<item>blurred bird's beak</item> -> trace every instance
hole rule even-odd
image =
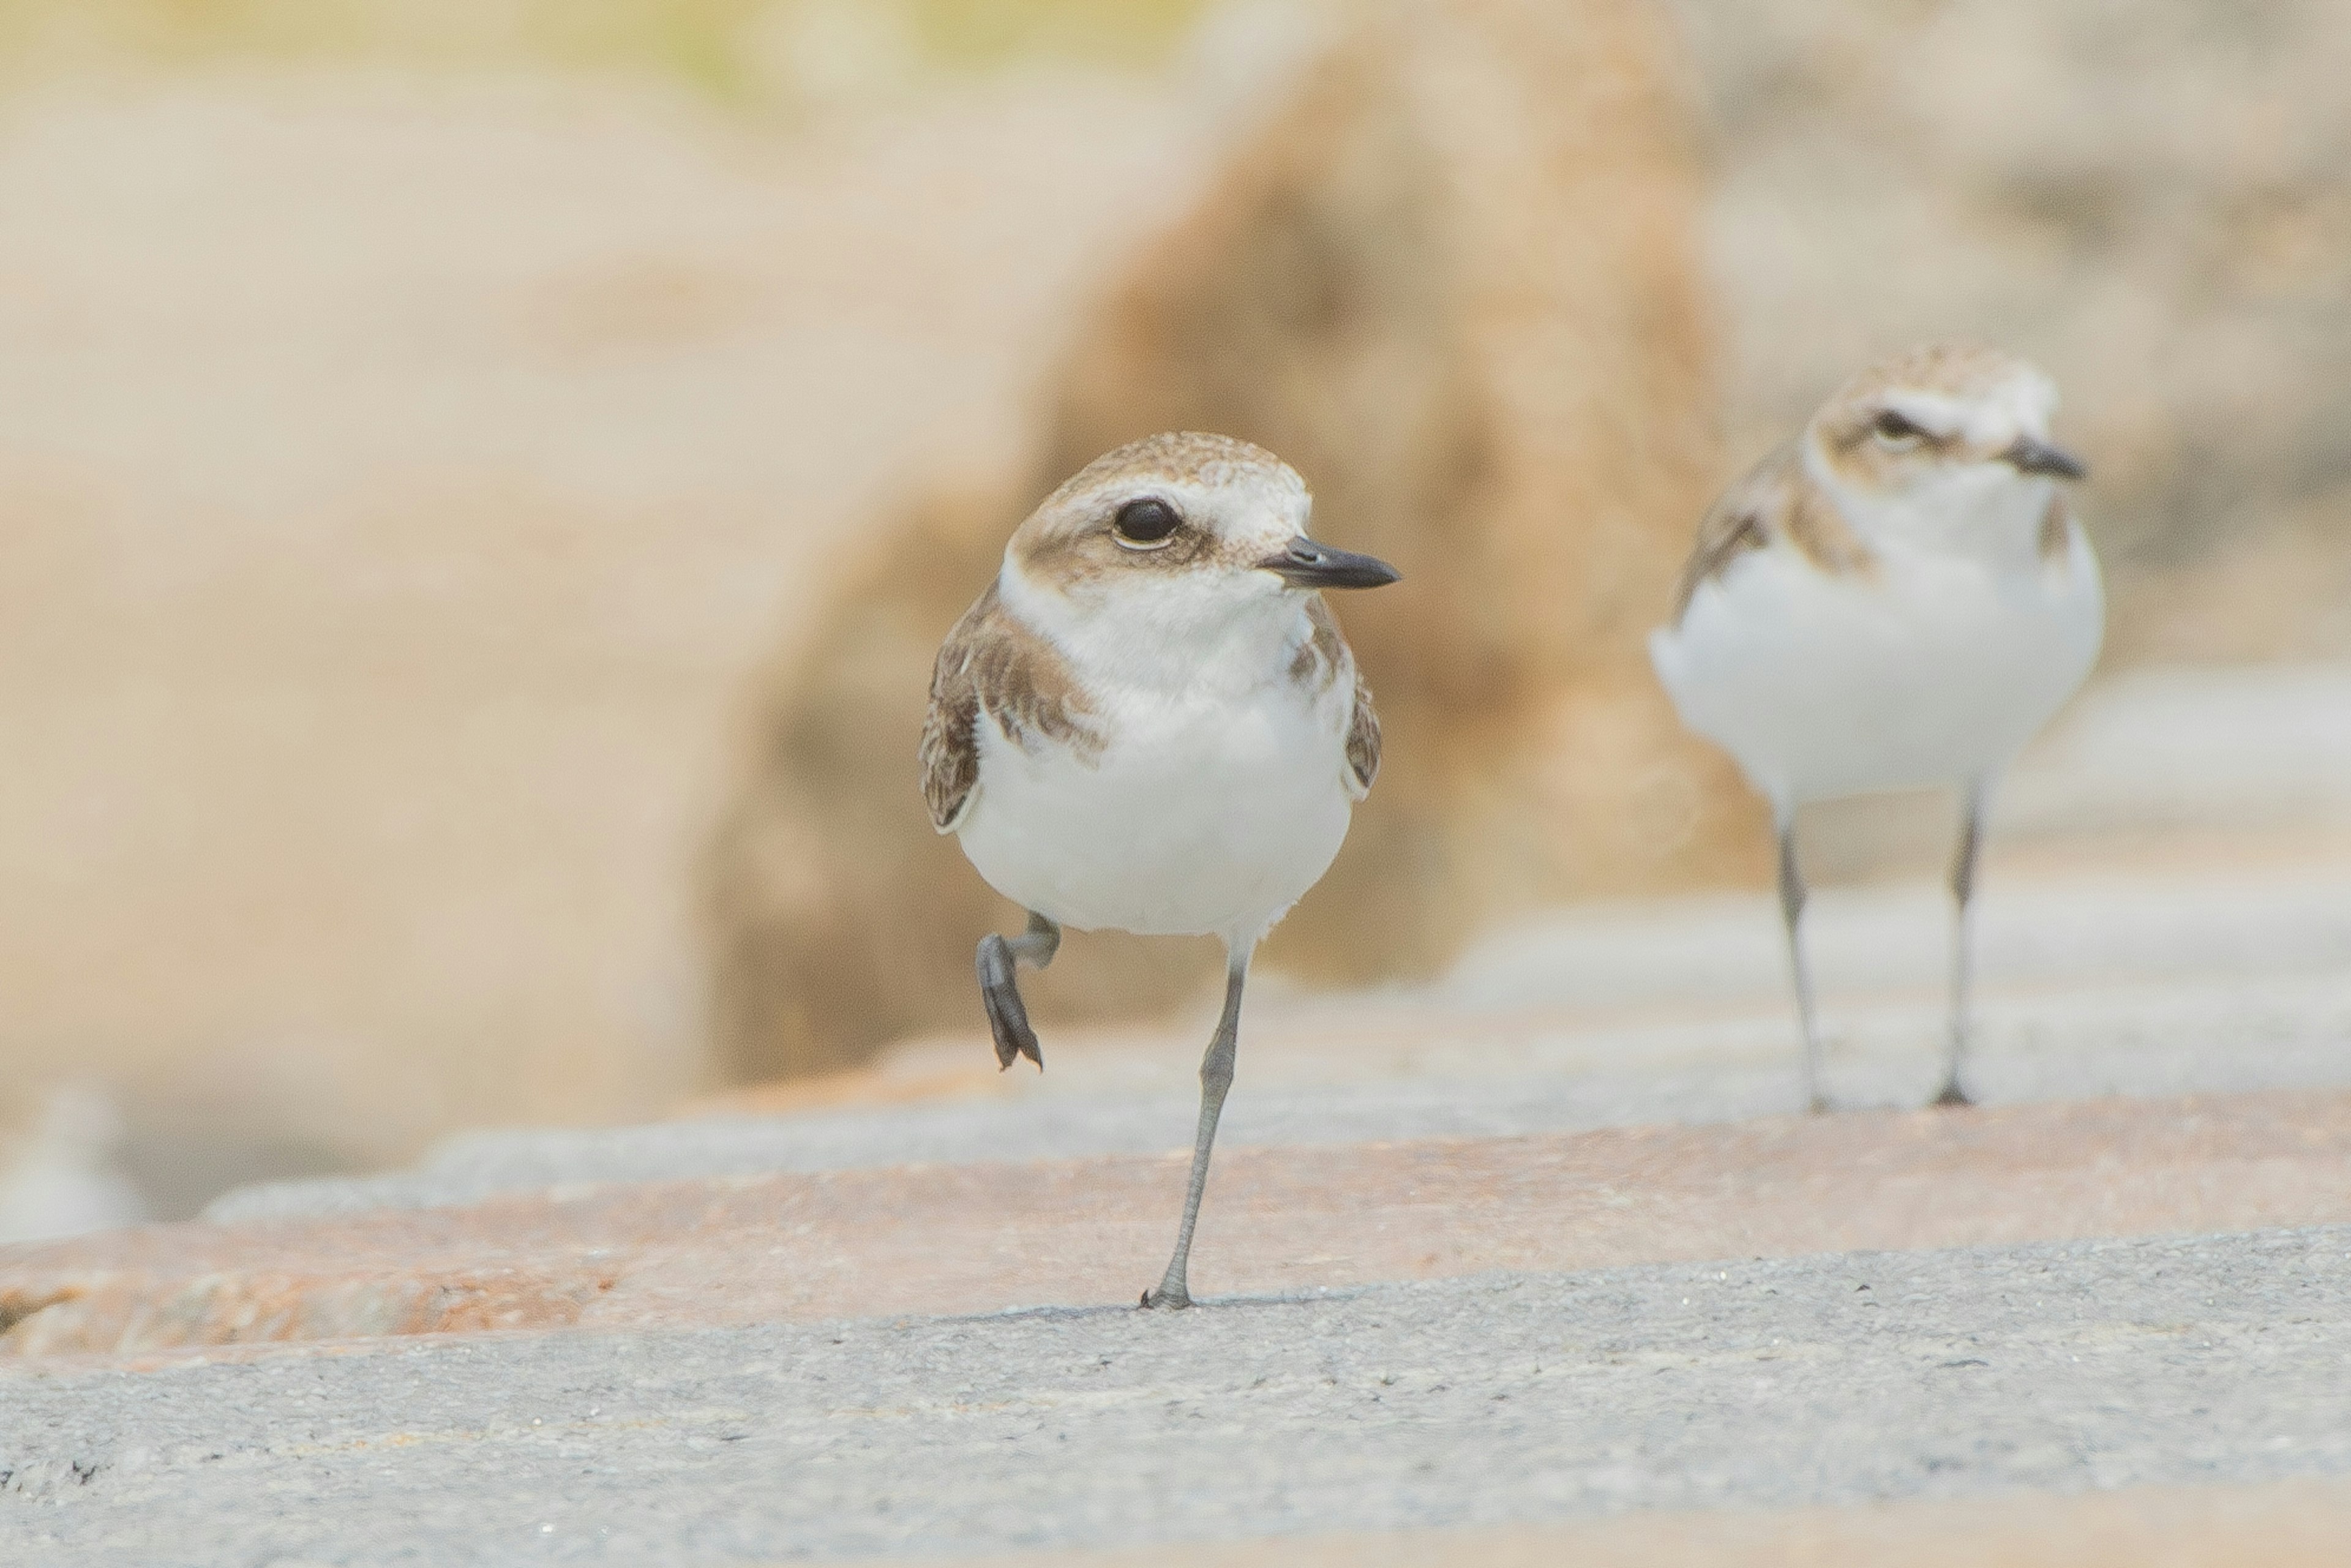
[[[2021,436],[2000,455],[2021,473],[2047,476],[2069,481],[2078,481],[2086,477],[2087,468],[2077,457],[2062,448],[2030,436]]]
[[[1341,550],[1322,545],[1301,535],[1293,538],[1283,551],[1257,562],[1259,569],[1275,573],[1291,586],[1305,589],[1368,589],[1398,581],[1399,574],[1391,565],[1372,556]]]

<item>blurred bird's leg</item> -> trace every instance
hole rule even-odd
[[[1778,824],[1779,866],[1778,885],[1804,1051],[1804,1071],[1807,1110],[1819,1113],[1828,1108],[1821,1088],[1822,1067],[1820,1044],[1816,1029],[1812,983],[1800,936],[1800,919],[1808,898],[1797,863],[1793,808],[1781,813]]]
[[[1187,1261],[1220,1113],[1233,1076],[1237,1045],[1238,1021],[1248,967],[1253,950],[1253,944],[1228,947],[1228,988],[1222,1014],[1201,1067],[1202,1095],[1196,1145],[1183,1215],[1174,1252],[1159,1286],[1143,1294],[1142,1306],[1178,1309],[1188,1306]]]
[[[1040,971],[1050,964],[1061,940],[1061,928],[1046,916],[1029,912],[1026,932],[1013,938],[992,933],[979,942],[976,956],[977,974],[1001,1070],[1008,1068],[1023,1054],[1041,1067],[1040,1050],[1017,987],[1017,964],[1024,962]]]
[[[1963,794],[1960,834],[1949,877],[1955,903],[1952,972],[1952,998],[1945,1081],[1933,1103],[1947,1106],[1972,1104],[1959,1080],[1969,1034],[1971,978],[1971,903],[1983,832],[1987,791],[1983,780],[1970,782]]]

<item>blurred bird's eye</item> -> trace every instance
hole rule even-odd
[[[1153,548],[1165,543],[1179,526],[1180,519],[1173,506],[1156,497],[1143,497],[1124,503],[1116,513],[1113,526],[1114,535],[1120,543],[1134,548]]]
[[[1897,411],[1889,409],[1880,413],[1873,423],[1873,434],[1882,442],[1890,445],[1906,445],[1915,443],[1926,434],[1922,427]]]

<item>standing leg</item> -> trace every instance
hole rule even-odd
[[[1025,1054],[1041,1069],[1041,1052],[1017,988],[1016,965],[1024,961],[1040,971],[1049,966],[1061,939],[1059,925],[1046,917],[1030,911],[1025,934],[1012,939],[995,933],[980,940],[976,956],[977,974],[1001,1070],[1008,1069],[1018,1057]]]
[[[1934,1104],[1949,1106],[1973,1103],[1960,1083],[1960,1072],[1968,1038],[1971,973],[1971,903],[1983,831],[1987,792],[1982,780],[1969,783],[1962,796],[1962,818],[1959,844],[1951,869],[1950,884],[1955,902],[1951,1006],[1946,1079]]]
[[[1141,1297],[1144,1307],[1181,1308],[1190,1305],[1187,1283],[1188,1253],[1206,1183],[1211,1151],[1222,1107],[1233,1076],[1237,1042],[1237,1029],[1245,979],[1254,944],[1229,946],[1228,987],[1223,1011],[1201,1067],[1202,1095],[1196,1143],[1185,1207],[1174,1253],[1159,1285]]]
[[[1818,1113],[1828,1108],[1821,1088],[1821,1051],[1816,1029],[1812,984],[1800,937],[1800,918],[1807,900],[1796,858],[1794,818],[1792,809],[1782,815],[1778,823],[1780,898],[1803,1042],[1807,1110]]]

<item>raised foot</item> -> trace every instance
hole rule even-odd
[[[1019,1057],[1025,1056],[1041,1068],[1041,1051],[1015,982],[1013,961],[1009,947],[1001,936],[992,936],[980,944],[979,961],[981,999],[988,1019],[1000,1070],[1008,1069]]]
[[[1187,1308],[1193,1304],[1186,1290],[1180,1286],[1171,1289],[1164,1284],[1143,1292],[1139,1304],[1143,1310],[1178,1310]]]
[[[987,1014],[1000,1070],[1008,1069],[1018,1058],[1025,1056],[1041,1069],[1041,1053],[1039,1040],[1029,1022],[1018,992],[1008,986],[1000,991],[983,990],[983,1001]]]
[[[1940,1092],[1931,1103],[1935,1107],[1971,1107],[1975,1103],[1960,1085],[1957,1078],[1953,1077],[1946,1082]]]

